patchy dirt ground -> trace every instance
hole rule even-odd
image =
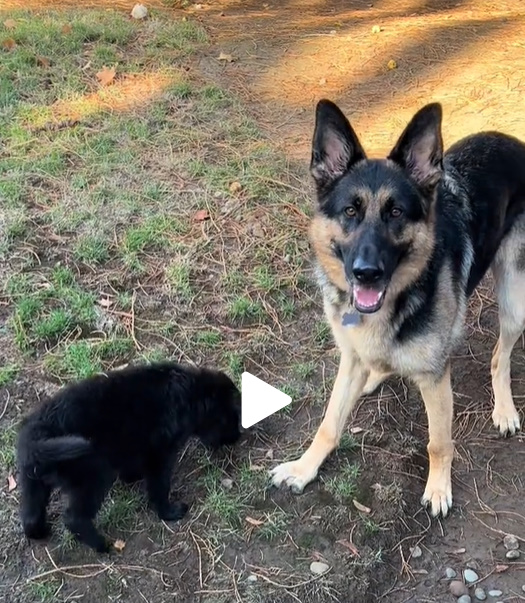
[[[502,601],[524,600],[525,563],[505,561],[501,540],[508,531],[525,540],[523,465],[525,451],[522,436],[502,441],[491,426],[490,358],[497,334],[497,311],[488,281],[473,299],[464,341],[453,362],[457,451],[453,472],[455,508],[445,522],[432,521],[418,503],[426,473],[426,419],[417,393],[394,379],[360,405],[341,448],[325,465],[318,480],[301,497],[266,489],[265,469],[298,454],[318,425],[338,365],[310,273],[305,232],[310,207],[307,168],[315,102],[324,95],[345,107],[369,152],[384,153],[411,114],[426,101],[439,100],[444,104],[446,143],[478,129],[497,128],[525,138],[522,111],[525,23],[520,2],[393,2],[217,2],[158,10],[149,24],[131,25],[122,15],[132,7],[118,2],[116,25],[95,13],[53,13],[58,31],[72,23],[74,38],[60,45],[60,61],[46,62],[57,49],[43,22],[31,29],[32,16],[8,13],[18,0],[9,0],[0,17],[30,23],[26,31],[4,26],[1,37],[15,40],[19,50],[2,49],[1,136],[8,142],[0,152],[3,210],[1,329],[0,416],[2,581],[0,597],[9,602],[90,601],[241,603],[285,602],[451,602],[443,569],[474,566],[485,587],[503,590]],[[145,508],[140,489],[117,488],[99,518],[110,537],[126,540],[124,551],[110,559],[99,558],[72,543],[58,522],[59,500],[54,501],[55,536],[45,545],[24,541],[16,517],[17,489],[10,490],[8,475],[16,476],[11,447],[19,415],[62,381],[133,360],[166,357],[217,364],[238,378],[244,368],[293,395],[292,408],[262,423],[239,448],[212,459],[194,443],[184,451],[173,485],[194,506],[182,525],[159,524]],[[522,340],[514,352],[513,385],[518,408],[525,397],[525,359]],[[119,72],[112,91],[99,89],[95,73],[111,62]],[[308,568],[315,559],[327,562],[331,571],[319,579]],[[369,515],[356,511],[353,498],[373,509]],[[410,547],[419,544],[423,556],[411,560]],[[88,4],[100,10],[109,6],[102,0]],[[234,60],[218,62],[221,51]],[[195,219],[205,209],[207,220]]]

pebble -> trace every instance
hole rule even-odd
[[[467,583],[471,583],[476,582],[479,578],[478,574],[473,570],[471,569],[465,569],[463,573],[464,578]]]
[[[490,590],[488,593],[490,597],[498,597],[502,595],[503,594],[501,590]]]
[[[252,574],[251,575],[247,577],[247,581],[250,582],[256,582],[258,579],[256,575]]]
[[[233,480],[229,478],[224,478],[226,479],[223,479],[221,483],[222,483],[223,487],[228,490],[231,490],[233,486]]]
[[[525,593],[525,585],[522,586],[522,591],[524,591]]]
[[[144,5],[140,4],[136,4],[133,8],[131,12],[131,16],[135,19],[144,19],[148,14],[148,10]]]
[[[463,582],[458,580],[453,580],[455,581],[450,582],[449,589],[452,595],[456,597],[460,597],[464,595],[468,594],[468,590],[466,586]]]
[[[519,558],[520,556],[520,551],[515,549],[512,549],[507,551],[506,555],[505,555],[507,559],[511,560],[515,560]]]
[[[310,568],[311,573],[315,575],[320,575],[325,573],[329,568],[328,564],[321,562],[319,562],[315,561],[311,563]]]
[[[456,577],[457,575],[456,571],[452,568],[448,567],[445,571],[445,574],[448,579],[452,579]]]
[[[421,548],[418,545],[414,545],[416,546],[410,548],[411,553],[411,557],[414,559],[418,558],[422,556],[422,552]]]
[[[457,603],[471,603],[471,597],[468,595],[463,595],[457,599]]]
[[[482,601],[484,601],[487,597],[487,596],[483,588],[479,587],[475,589],[475,593],[474,594],[476,599]]]
[[[505,548],[510,551],[511,550],[515,550],[519,549],[519,542],[515,535],[509,534],[504,537],[503,543]]]

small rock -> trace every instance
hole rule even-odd
[[[139,3],[134,6],[131,12],[131,16],[135,19],[143,19],[147,17],[148,13],[148,9],[144,5]]]
[[[250,582],[256,582],[258,579],[256,575],[252,574],[251,575],[247,577],[247,581]]]
[[[456,577],[457,575],[456,571],[452,568],[448,567],[447,569],[446,567],[445,574],[447,579],[452,579]]]
[[[458,580],[453,580],[455,581],[450,582],[449,589],[452,595],[456,597],[460,597],[464,595],[468,594],[468,590],[466,586],[463,582]]]
[[[457,599],[457,603],[471,603],[472,600],[470,596],[468,595],[463,595]]]
[[[474,594],[476,599],[482,601],[484,601],[487,597],[487,596],[483,588],[479,587],[475,589],[475,593]]]
[[[478,574],[473,570],[471,569],[465,569],[463,573],[464,578],[467,583],[471,583],[476,582],[479,578]]]
[[[505,548],[510,551],[511,550],[515,550],[519,549],[519,542],[515,535],[509,534],[504,537],[503,543]]]
[[[315,561],[311,563],[310,568],[311,573],[315,575],[320,575],[325,573],[329,568],[328,564],[321,562]]]
[[[228,478],[224,478],[226,479],[223,479],[221,483],[222,483],[223,487],[228,490],[231,490],[233,486],[233,480]]]
[[[512,549],[507,551],[506,555],[505,555],[507,559],[511,560],[515,560],[519,558],[520,556],[520,551],[515,549]]]
[[[501,590],[490,590],[488,593],[489,596],[492,597],[498,597],[502,595],[503,594]]]
[[[525,585],[522,585],[522,591],[525,592]]]
[[[382,28],[378,25],[374,25],[372,28],[372,33],[380,33],[382,30]]]
[[[414,559],[418,558],[422,556],[422,552],[421,548],[417,545],[414,545],[416,546],[410,548],[411,556]]]

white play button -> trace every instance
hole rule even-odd
[[[291,397],[275,388],[258,378],[247,372],[243,372],[241,382],[241,390],[242,406],[241,419],[242,427],[246,429],[257,423],[288,405],[291,401]]]

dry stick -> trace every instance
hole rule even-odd
[[[0,420],[3,418],[7,410],[8,405],[10,400],[10,394],[8,390],[7,392],[6,401],[2,412],[0,415]]]
[[[32,582],[57,573],[63,573],[72,577],[81,579],[90,578],[109,570],[113,568],[128,571],[146,571],[160,575],[161,579],[165,585],[163,577],[166,573],[146,566],[124,565],[117,565],[113,563],[109,565],[97,564],[91,564],[67,566],[59,567],[55,565],[55,568],[30,577],[26,579],[26,582]],[[72,570],[76,570],[97,568],[101,568],[102,565],[102,568],[92,574],[80,575],[68,573]]]
[[[487,524],[480,519],[480,518],[476,516],[476,512],[471,513],[473,514],[474,518],[484,526],[490,530],[503,536],[507,536],[509,533],[492,527]],[[519,537],[521,536],[513,535],[517,538],[516,539],[522,542],[525,542],[525,538]],[[514,565],[518,565],[515,562],[511,564]]]
[[[276,582],[265,576],[263,574],[255,573],[253,574],[261,578],[274,586],[287,590],[293,590],[309,584],[314,582],[327,575],[331,571],[330,569],[324,573],[299,583],[292,585],[287,585],[280,583]]]

